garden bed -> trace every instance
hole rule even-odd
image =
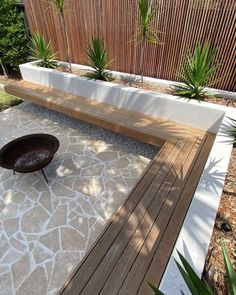
[[[174,95],[174,87],[170,85],[171,86],[158,85],[158,83],[145,82],[141,83],[139,76],[137,79],[133,79],[132,76],[128,77],[120,75],[116,76],[112,82],[125,86],[130,87],[137,88],[142,90],[146,90],[160,93]],[[225,92],[222,91],[221,97],[218,97],[214,95],[209,95],[205,97],[203,101],[222,105],[236,107],[236,101],[232,101],[231,99],[223,97]],[[81,70],[74,68],[72,68],[72,73],[77,75],[80,76],[85,77],[88,72],[88,70]],[[58,71],[61,71],[60,67]],[[174,81],[173,84],[175,83]]]
[[[204,274],[205,277],[214,288],[218,295],[228,295],[227,284],[225,279],[226,275],[220,241],[223,240],[227,250],[229,254],[234,267],[236,269],[236,202],[236,147],[234,147],[232,151],[230,162],[227,174],[219,208],[217,214],[211,241],[206,259]],[[221,228],[224,223],[230,224],[231,230],[228,232]]]
[[[208,104],[195,102],[187,102],[181,99],[174,98],[170,95],[166,94],[155,93],[152,91],[146,91],[132,87],[126,87],[112,83],[87,80],[87,78],[79,77],[73,74],[61,73],[53,70],[43,69],[36,69],[36,72],[32,72],[36,68],[26,64],[26,68],[30,71],[24,74],[25,79],[37,83],[47,86],[60,89],[66,85],[66,91],[101,101],[118,105],[123,107],[140,109],[144,112],[156,115],[161,115],[165,118],[171,119],[180,123],[198,127],[217,133],[221,123],[222,115],[226,109],[219,108]],[[214,222],[214,215],[213,211],[217,209],[218,196],[214,199],[211,191],[209,197],[212,206],[211,217]],[[225,160],[220,164],[220,168],[225,174],[227,167],[227,158],[231,148],[225,146]],[[216,149],[224,149],[222,146],[222,140],[219,139],[214,149],[214,152],[211,157],[213,160],[221,157],[221,153],[217,152],[217,157],[214,156]],[[201,262],[205,255],[200,254],[200,260],[196,264],[197,271],[201,274],[203,266]],[[190,250],[194,253],[198,251],[206,251],[201,248],[197,250],[196,245],[193,247],[188,245]],[[223,185],[224,177],[220,179],[219,187],[217,187],[217,193],[221,190]],[[168,283],[164,279],[162,284],[163,290],[166,290]],[[178,278],[173,286],[174,289],[182,279]],[[197,261],[198,254],[196,254],[192,261]],[[32,77],[37,80],[32,81]],[[202,190],[204,185],[200,185]],[[167,269],[167,274],[171,273]],[[43,72],[47,73],[44,76]],[[204,182],[204,175],[202,181]]]

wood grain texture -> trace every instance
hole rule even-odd
[[[232,91],[236,91],[235,74],[235,26],[236,2],[231,0],[212,0],[206,1],[200,0],[196,1],[190,0],[153,0],[157,8],[153,24],[161,31],[160,37],[163,44],[159,45],[147,44],[144,65],[144,74],[148,76],[171,80],[177,80],[177,74],[181,69],[187,54],[193,50],[197,42],[208,42],[212,47],[217,48],[216,60],[220,62],[221,66],[215,78],[219,80],[214,87]],[[136,40],[132,41],[137,28],[137,1],[131,0],[67,0],[65,14],[72,53],[73,62],[85,64],[87,60],[85,53],[88,45],[91,41],[92,36],[99,36],[103,38],[108,49],[111,57],[115,59],[111,67],[112,69],[131,73],[139,74],[140,45]],[[55,51],[61,60],[66,60],[66,51],[63,33],[59,17],[47,0],[24,0],[26,13],[31,32],[37,31],[43,34],[47,40],[51,40]]]
[[[203,137],[179,139],[175,144],[166,143],[159,154],[155,158],[138,184],[133,190],[127,201],[110,222],[100,238],[96,242],[94,246],[86,256],[76,270],[70,280],[61,291],[61,295],[93,294],[110,295],[125,295],[134,294],[151,295],[153,291],[148,287],[146,279],[158,286],[166,267],[191,201],[215,137],[207,133]]]
[[[159,152],[147,167],[137,184],[132,190],[124,204],[113,215],[100,236],[80,263],[74,270],[60,291],[60,295],[86,295],[90,294],[97,295],[127,295],[131,294],[152,295],[152,290],[147,286],[146,279],[158,286],[163,275],[182,225],[215,138],[215,135],[193,128],[121,108],[64,92],[25,81],[5,86],[6,92],[20,97],[51,109],[102,127],[145,141],[162,146]]]
[[[202,136],[205,132],[199,129],[198,129],[155,117],[146,115],[139,112],[131,111],[127,109],[121,108],[94,100],[70,94],[60,90],[57,90],[37,84],[23,81],[5,86],[5,91],[10,94],[14,95],[48,108],[52,110],[60,112],[70,116],[84,121],[127,136],[159,146],[163,145],[165,141],[176,142],[180,137],[187,138],[193,135],[196,136]]]

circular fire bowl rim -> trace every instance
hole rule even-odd
[[[4,168],[23,173],[28,173],[33,172],[39,170],[43,168],[51,162],[60,145],[59,140],[54,136],[50,134],[44,133],[34,133],[17,138],[9,142],[0,149],[0,166]],[[16,165],[16,161],[23,157],[25,155],[40,152],[38,151],[43,151],[47,154],[42,158],[44,159],[35,161],[32,165]],[[9,164],[9,156],[11,160]]]

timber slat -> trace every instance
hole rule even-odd
[[[132,212],[127,218],[126,213],[131,211],[121,208],[117,219],[112,220],[109,226],[90,253],[86,256],[81,265],[74,274],[72,279],[61,292],[62,295],[93,294],[109,295],[152,294],[146,283],[147,278],[155,284],[159,284],[176,240],[202,171],[215,137],[207,133],[204,137],[184,139],[178,141],[166,161],[155,172],[152,179],[146,174],[139,184],[141,186],[145,185],[145,190],[137,192],[135,187],[132,193],[132,197],[138,196],[138,200],[132,208]],[[158,154],[152,164],[152,170],[156,164]],[[160,160],[164,155],[159,153]],[[165,149],[165,144],[162,149],[162,154]],[[120,231],[115,230],[116,226]],[[129,203],[129,198],[125,206]]]
[[[145,251],[141,251],[141,249],[145,243],[150,244],[149,239],[153,240],[157,238],[163,232],[163,228],[158,225],[158,227],[155,226],[155,220],[159,215],[162,211],[167,197],[171,192],[173,190],[173,186],[181,171],[182,164],[188,156],[189,152],[191,151],[193,146],[193,142],[189,140],[182,149],[173,166],[174,170],[170,169],[167,175],[165,180],[158,191],[154,193],[154,197],[151,204],[146,210],[145,214],[142,219],[134,233],[131,237],[129,243],[125,248],[116,265],[110,273],[109,277],[103,283],[104,285],[100,294],[103,295],[107,294],[118,293],[124,281],[133,265],[135,260],[140,254],[141,256],[145,255]],[[157,232],[155,238],[149,233],[154,223],[154,228]],[[138,271],[139,274],[143,272],[145,268],[140,268]],[[163,220],[168,221],[167,215]],[[135,293],[135,289],[133,289],[132,293]],[[126,294],[131,294],[127,292]]]
[[[236,3],[232,0],[203,1],[183,0],[153,0],[156,9],[152,25],[162,32],[159,36],[163,44],[159,45],[147,42],[144,58],[144,74],[148,76],[171,80],[177,80],[187,55],[194,50],[195,44],[207,42],[213,47],[217,49],[216,61],[221,64],[215,76],[217,82],[213,87],[236,92],[235,73],[235,21]],[[139,74],[140,46],[137,38],[133,38],[137,32],[138,22],[137,11],[138,1],[119,0],[71,0],[65,2],[65,14],[72,54],[73,62],[85,64],[87,60],[86,51],[93,36],[100,36],[104,41],[113,62],[110,67],[116,70],[131,73]],[[66,52],[63,29],[59,16],[47,1],[39,0],[24,0],[26,14],[31,32],[39,32],[44,35],[47,41],[51,40],[54,50],[57,54],[58,59],[66,61]]]
[[[168,190],[171,189],[171,180],[168,179],[173,168],[163,169],[164,167],[160,170],[163,174],[157,174],[145,193],[137,206],[125,224],[121,232],[116,237],[112,245],[109,249],[93,276],[89,280],[85,288],[81,293],[83,295],[92,293],[92,290],[98,294],[110,275],[114,266],[116,266],[129,243],[133,246],[133,251],[136,251],[135,246],[137,245],[132,245],[132,239],[137,237],[135,234],[137,230],[139,233],[140,224],[150,207],[153,203],[153,200],[158,192],[163,190],[164,188]],[[109,284],[109,290],[101,294],[111,294],[112,291],[116,295],[116,283],[117,279],[119,284],[122,274],[122,271],[119,269],[121,272],[116,279],[112,281],[112,285]],[[181,151],[185,147],[185,143],[184,141],[180,148],[178,147],[175,153],[173,166]],[[123,272],[128,266],[129,268],[128,260],[123,264]],[[142,240],[142,238],[140,235],[140,240],[135,242],[139,244]],[[129,259],[131,259],[133,255],[129,255]],[[158,208],[156,208],[156,212],[158,212]]]
[[[10,94],[14,95],[46,107],[52,110],[57,111],[95,125],[141,140],[155,145],[162,146],[166,140],[175,142],[181,137],[188,137],[193,135],[198,136],[202,136],[204,132],[198,129],[190,127],[186,128],[186,126],[151,116],[121,108],[94,100],[70,94],[61,90],[57,90],[37,84],[23,81],[17,83],[8,85],[5,86],[5,91]]]
[[[154,144],[162,146],[159,152],[150,163],[138,182],[132,190],[124,204],[114,214],[97,240],[79,264],[74,270],[60,291],[60,295],[136,295],[151,295],[152,293],[145,280],[147,280],[158,286],[163,275],[199,180],[215,138],[213,134],[165,120],[124,109],[100,102],[24,81],[15,84],[5,86],[6,92],[54,110],[113,131]]]
[[[161,151],[153,161],[151,167],[131,193],[127,201],[119,211],[102,237],[101,237],[91,253],[87,257],[78,269],[76,276],[78,279],[79,285],[76,281],[71,281],[68,287],[63,294],[76,294],[83,290],[86,285],[88,280],[99,266],[103,258],[109,250],[116,238],[124,227],[126,228],[132,225],[126,222],[131,219],[135,222],[138,222],[136,217],[145,214],[145,206],[147,207],[150,203],[152,197],[149,192],[156,191],[161,184],[169,170],[172,166],[177,156],[185,141],[181,140],[174,145],[170,143],[165,144]],[[144,194],[148,195],[151,197],[143,200],[141,208],[139,205]],[[71,289],[70,284],[76,287],[73,293],[67,293],[67,290]],[[158,182],[154,182],[154,178],[159,180]]]
[[[174,232],[172,230],[172,236],[175,237],[174,241],[168,240],[169,243],[167,248],[162,248],[161,252],[160,246],[169,225],[170,220],[172,220],[176,205],[181,198],[184,188],[186,184],[201,150],[205,143],[207,136],[202,140],[196,139],[189,153],[182,162],[180,169],[171,190],[166,197],[164,204],[160,213],[154,221],[152,228],[140,252],[143,255],[139,255],[129,271],[121,288],[119,294],[126,295],[124,294],[130,294],[131,287],[135,295],[137,293],[141,284],[145,285],[146,284],[145,280],[147,279],[146,272],[152,260],[156,253],[164,263],[163,264],[159,263],[155,273],[163,273],[166,266],[167,256],[163,254],[165,252],[171,254],[168,249],[173,249],[174,243],[177,236],[176,234],[180,229],[180,225],[182,225],[181,219],[175,220],[175,224],[173,224]],[[154,284],[158,285],[160,281],[155,280]],[[152,294],[147,289],[145,294]],[[192,194],[189,194],[189,198],[191,198]],[[157,207],[157,204],[152,206]],[[163,259],[164,256],[166,259]]]
[[[173,248],[172,245],[174,245],[177,239],[176,232],[180,230],[187,212],[192,200],[192,192],[194,192],[197,186],[198,182],[203,170],[210,151],[215,138],[215,137],[210,134],[207,134],[197,153],[195,160],[191,164],[191,168],[188,174],[188,180],[184,184],[184,188],[181,194],[181,196],[178,200],[169,223],[165,230],[164,235],[158,247],[154,249],[155,251],[152,256],[152,260],[145,275],[145,280],[151,281],[154,285],[158,285],[160,282],[163,274],[162,270],[166,268],[167,263],[166,262],[170,256]],[[139,295],[152,295],[152,293],[144,280],[144,277],[141,281],[137,277],[137,281],[139,281],[140,285],[139,291],[136,293]],[[166,212],[163,210],[163,214]]]

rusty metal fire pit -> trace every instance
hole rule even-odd
[[[41,170],[44,177],[47,183],[48,181],[43,170],[43,168],[51,162],[53,158],[59,147],[59,142],[57,138],[51,135],[47,134],[32,134],[30,135],[24,136],[16,139],[10,142],[1,148],[0,153],[0,166],[7,169],[13,170],[13,173],[17,172],[24,173],[30,173],[36,171]]]

